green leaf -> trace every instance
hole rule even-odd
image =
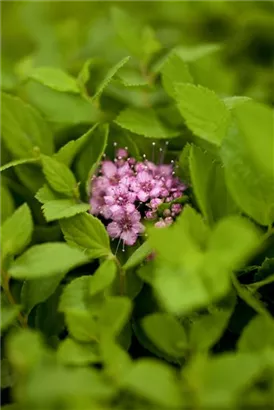
[[[104,371],[110,379],[114,380],[115,383],[119,385],[129,370],[132,364],[131,358],[128,353],[112,340],[108,338],[102,338],[100,341],[100,350],[102,358],[104,365]]]
[[[12,161],[0,167],[0,172],[1,172],[12,167],[23,164],[35,162],[39,160],[39,158],[24,158],[26,159],[21,159]]]
[[[63,92],[79,93],[79,89],[75,78],[58,68],[52,67],[34,67],[29,74],[29,77],[42,84],[55,90]]]
[[[100,84],[99,84],[93,97],[93,100],[97,99],[101,95],[104,90],[108,85],[117,72],[127,63],[130,58],[130,56],[127,56],[121,60],[114,66],[109,70],[105,77]]]
[[[125,264],[123,265],[123,269],[127,270],[135,267],[143,261],[152,251],[148,241],[147,241],[137,248],[137,249],[129,258]]]
[[[88,93],[86,87],[90,79],[90,71],[92,67],[96,62],[96,59],[94,58],[89,58],[84,64],[79,73],[77,79],[77,81],[79,88],[84,96],[88,96]]]
[[[84,124],[87,125],[96,123],[103,120],[103,115],[96,106],[79,95],[65,92],[60,92],[40,84],[36,81],[30,80],[24,87],[24,91],[29,102],[39,110],[52,125],[57,130],[80,124]]]
[[[4,307],[1,308],[1,331],[3,331],[7,329],[16,319],[20,310],[20,306],[14,305],[10,306]]]
[[[177,84],[175,88],[177,96],[176,100],[177,100],[179,110],[184,118],[189,129],[197,136],[215,145],[220,146],[222,140],[226,132],[229,117],[229,113],[225,105],[222,100],[218,98],[214,92],[204,87],[190,84]]]
[[[96,124],[78,139],[69,141],[68,143],[62,146],[59,150],[54,156],[54,158],[66,165],[68,167],[70,167],[75,157],[89,141],[93,140],[92,135],[97,126],[97,124]]]
[[[240,105],[247,102],[252,100],[248,97],[240,96],[234,96],[232,97],[227,97],[223,99],[223,100],[225,104],[228,109],[233,109],[239,105]]]
[[[180,46],[176,47],[175,51],[184,61],[188,62],[192,62],[194,61],[202,58],[216,52],[220,50],[221,47],[220,44],[208,43],[206,44],[200,44],[192,46]]]
[[[129,298],[121,296],[117,296],[115,297],[109,297],[105,302],[100,313],[99,323],[99,327],[101,335],[105,337],[113,337],[119,334],[126,323],[128,319],[131,312],[132,308],[131,302]]]
[[[90,278],[89,289],[90,296],[91,295],[95,295],[103,291],[111,285],[114,280],[116,276],[116,272],[117,268],[115,262],[112,260],[105,260]]]
[[[274,220],[274,179],[263,168],[259,166],[250,152],[246,135],[246,131],[242,131],[241,121],[236,119],[230,127],[226,136],[223,141],[221,149],[221,155],[225,169],[225,176],[228,187],[233,198],[239,207],[249,216],[262,225],[270,225]],[[240,107],[238,109],[243,108],[247,103]]]
[[[60,225],[66,241],[71,245],[79,247],[83,250],[92,258],[99,258],[99,257],[111,255],[110,245],[109,241],[109,237],[103,225],[99,219],[89,214],[83,214],[74,216],[74,217],[60,221]]]
[[[57,354],[57,358],[59,362],[65,365],[73,365],[80,366],[92,364],[100,362],[100,359],[97,346],[91,343],[87,344],[80,343],[70,338],[67,338],[59,344]]]
[[[86,264],[90,259],[79,250],[71,247],[64,243],[54,242],[56,243],[47,243],[33,246],[27,250],[24,254],[17,258],[12,264],[9,271],[11,276],[17,279],[36,279],[59,274],[62,272],[66,272],[78,266]]]
[[[184,329],[182,326],[173,316],[166,313],[155,313],[145,317],[142,321],[142,326],[145,332],[149,338],[157,348],[171,356],[176,358],[183,357],[185,353],[188,346],[187,337]]]
[[[176,94],[174,86],[177,83],[193,83],[193,79],[190,73],[186,64],[180,56],[173,51],[163,64],[163,67],[161,68],[162,80],[163,86],[165,90],[171,97],[176,98]]]
[[[78,341],[83,342],[93,342],[98,341],[98,329],[97,318],[95,318],[90,311],[84,310],[86,311],[75,309],[68,309],[65,313],[65,319],[68,329],[69,333],[72,337]]]
[[[167,365],[158,361],[151,359],[139,359],[132,367],[128,374],[125,376],[122,386],[131,392],[148,400],[160,406],[167,406],[169,409],[174,408],[181,408],[183,401],[181,390],[177,380],[175,371]]]
[[[68,284],[64,289],[60,298],[59,311],[65,312],[71,309],[76,310],[86,311],[87,307],[87,302],[88,298],[87,297],[89,289],[90,283],[90,276],[82,276],[76,279],[75,279]]]
[[[42,206],[42,210],[46,220],[49,222],[60,219],[65,218],[69,218],[81,213],[89,211],[90,205],[86,203],[77,203],[72,199],[61,199],[59,200],[48,201]]]
[[[122,84],[127,87],[135,87],[146,86],[149,84],[147,80],[141,75],[141,73],[135,70],[131,69],[128,69],[124,68],[126,69],[121,69],[117,75]]]
[[[1,182],[1,191],[0,195],[1,205],[1,220],[2,224],[8,218],[12,215],[15,209],[15,206],[13,198],[8,188],[3,182],[3,179]]]
[[[134,133],[145,136],[150,138],[165,139],[174,137],[178,135],[178,132],[169,129],[165,127],[157,117],[155,113],[152,109],[148,108],[144,109],[130,108],[125,108],[118,116],[114,122],[118,124],[119,126],[128,130]]]
[[[97,128],[93,134],[92,139],[91,137],[80,154],[76,166],[77,174],[80,180],[84,183],[86,187],[86,191],[89,196],[90,192],[91,178],[95,172],[99,165],[101,158],[105,151],[107,145],[109,130],[109,125],[102,125]]]
[[[48,182],[51,188],[52,188],[56,191],[68,196],[73,196],[77,187],[77,183],[74,176],[67,166],[52,158],[46,156],[42,156],[43,171]]]
[[[32,216],[29,208],[27,204],[22,204],[3,224],[1,230],[1,242],[2,252],[1,256],[3,261],[8,255],[16,255],[22,252],[25,247],[30,243],[33,231],[33,225]]]
[[[244,393],[246,389],[260,374],[264,365],[259,357],[254,355],[238,353],[224,353],[224,354],[206,358],[205,356],[195,358],[184,370],[183,374],[189,386],[195,386],[195,397],[199,406],[203,408],[217,409],[224,408],[234,408],[239,399]]]
[[[241,138],[243,141],[244,145],[254,161],[260,170],[261,168],[274,182],[273,141],[273,117],[274,113],[272,109],[266,105],[260,104],[251,100],[246,103],[235,107],[233,113],[237,120],[241,134]]]
[[[28,158],[34,156],[38,150],[46,154],[51,155],[53,152],[53,138],[52,133],[46,123],[37,111],[29,105],[24,102],[17,97],[3,93],[1,94],[2,109],[1,117],[2,121],[2,136],[6,146],[14,158]]]
[[[26,311],[29,312],[38,304],[43,302],[49,298],[53,294],[66,273],[66,272],[47,278],[36,279],[25,281],[23,284],[21,291],[21,303],[23,304]]]
[[[191,176],[191,180],[196,199],[205,219],[211,224],[226,216],[237,213],[238,209],[229,192],[226,185],[223,168],[209,152],[202,151],[202,150],[194,145],[192,145],[190,150],[189,159],[189,167]]]
[[[189,184],[191,183],[190,173],[189,166],[189,158],[191,147],[192,146],[188,143],[186,143],[186,144],[181,152],[178,160],[179,162],[179,168],[178,172],[181,180]]]
[[[244,329],[239,340],[238,341],[237,346],[240,351],[247,352],[255,352],[262,351],[268,348],[274,348],[274,323],[272,319],[268,317],[261,315],[256,315],[247,325]]]
[[[227,326],[229,319],[231,315],[231,310],[217,310],[205,315],[200,315],[192,321],[190,328],[189,337],[189,343],[191,348],[195,351],[205,351],[212,347],[221,337]]]

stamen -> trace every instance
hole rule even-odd
[[[152,142],[152,160],[153,164],[154,162],[155,157],[154,159],[155,156],[155,147],[156,143],[154,142]]]
[[[116,147],[117,146],[117,142],[113,142],[113,146]]]
[[[121,237],[120,237],[115,251],[115,257],[118,251],[119,246],[121,241]]]

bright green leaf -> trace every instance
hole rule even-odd
[[[99,219],[89,214],[84,213],[84,214],[74,216],[74,217],[60,221],[60,225],[66,241],[71,245],[79,247],[86,252],[87,252],[90,257],[97,258],[102,256],[106,256],[111,254],[109,239],[109,237],[103,225]]]
[[[240,351],[254,352],[254,353],[274,346],[274,322],[271,318],[261,315],[257,315],[247,324],[243,331],[239,340],[238,341],[237,346]]]
[[[7,329],[16,319],[20,310],[20,306],[15,305],[11,305],[11,306],[1,308],[1,331],[3,331]]]
[[[45,156],[42,157],[43,171],[48,183],[54,190],[68,196],[73,196],[76,188],[77,188],[77,183],[75,178],[73,174],[66,165],[61,163],[55,159]]]
[[[100,332],[104,337],[109,336],[117,336],[121,331],[128,319],[131,312],[132,308],[131,302],[129,298],[121,296],[114,297],[109,297],[105,302],[100,313],[99,324]]]
[[[178,132],[169,129],[165,127],[157,117],[155,113],[152,109],[147,109],[127,108],[119,114],[115,121],[119,126],[128,130],[134,133],[145,136],[150,138],[165,139],[174,137],[178,135]]]
[[[53,154],[53,138],[52,133],[47,124],[37,111],[17,97],[3,93],[1,94],[2,109],[1,117],[2,121],[2,137],[8,149],[15,158],[28,158],[34,156],[37,150],[49,155]]]
[[[160,406],[167,406],[169,409],[174,408],[181,408],[183,399],[178,380],[177,382],[175,371],[167,365],[158,361],[151,359],[139,359],[132,367],[128,374],[126,374],[123,383],[123,387],[135,394],[139,395],[148,400]]]
[[[89,259],[83,252],[64,243],[54,242],[56,243],[46,243],[38,245],[35,245],[30,248],[13,262],[10,268],[9,272],[11,276],[17,279],[36,279],[59,274],[62,272],[67,272],[76,267],[87,263]]]
[[[76,279],[75,279],[68,284],[64,289],[60,299],[59,311],[64,312],[71,309],[74,310],[78,310],[85,311],[87,308],[87,302],[88,298],[87,297],[89,289],[90,283],[90,276],[82,276]]]
[[[59,200],[48,201],[42,206],[42,210],[46,220],[49,222],[60,219],[65,218],[69,218],[81,213],[89,211],[90,205],[86,203],[77,203],[72,199],[61,199]]]
[[[90,295],[94,295],[103,291],[111,285],[115,278],[117,268],[114,260],[108,260],[104,261],[91,277],[90,276],[89,291]]]
[[[173,357],[178,358],[184,356],[188,346],[187,337],[184,329],[182,325],[171,315],[164,313],[155,313],[145,317],[142,322],[142,325],[147,335],[154,345],[162,351]]]
[[[42,84],[55,90],[63,92],[79,93],[79,89],[77,85],[77,82],[75,78],[58,68],[52,67],[37,67],[33,68],[29,74],[29,77]]]
[[[14,199],[13,198],[7,186],[1,181],[1,191],[0,195],[1,205],[1,223],[3,224],[4,221],[12,215],[15,209]]]
[[[1,172],[12,167],[23,164],[35,162],[39,160],[39,158],[27,158],[25,159],[21,159],[12,161],[0,167],[0,172]]]
[[[191,75],[186,64],[179,55],[174,52],[166,59],[161,69],[163,86],[166,91],[171,97],[176,98],[176,93],[174,87],[175,83],[194,83]]]
[[[176,100],[180,111],[185,120],[187,125],[194,134],[203,139],[215,145],[220,146],[222,140],[226,132],[229,117],[229,113],[225,105],[222,100],[218,98],[214,92],[201,86],[197,86],[190,84],[177,84],[175,87],[177,97]]]
[[[142,262],[152,251],[148,241],[147,241],[137,248],[137,249],[129,258],[125,264],[123,265],[123,269],[127,270],[133,268]]]
[[[88,343],[80,343],[70,338],[67,338],[59,344],[57,354],[57,358],[60,363],[67,365],[72,365],[81,366],[100,362],[100,360],[97,346],[94,344]]]
[[[27,204],[22,204],[3,224],[1,230],[1,244],[2,242],[1,257],[3,261],[7,255],[16,255],[22,252],[22,250],[30,243],[33,230],[33,225],[32,216],[29,208]]]

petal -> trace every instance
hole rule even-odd
[[[104,198],[106,205],[110,206],[114,204],[115,204],[115,200],[113,196],[108,195],[104,197]]]
[[[142,202],[146,202],[148,200],[149,196],[150,195],[146,192],[141,190],[141,192],[140,190],[137,194],[138,199]]]
[[[108,224],[107,229],[108,234],[113,238],[117,238],[121,233],[121,229],[120,225],[116,222],[112,222]]]
[[[134,204],[130,203],[126,204],[124,208],[127,213],[130,214],[133,214],[134,215],[136,211],[138,214],[139,215],[140,215],[139,213],[136,209]],[[140,216],[139,220],[142,217]],[[132,219],[132,215],[131,216]]]
[[[126,230],[128,231],[123,231],[120,236],[121,236],[121,238],[127,246],[128,245],[132,245],[136,242],[137,238],[137,234],[132,230]]]
[[[143,171],[141,172],[137,175],[138,182],[139,181],[141,184],[149,181],[151,181],[151,177],[148,172],[144,171]]]
[[[117,172],[117,168],[113,162],[111,161],[103,161],[101,169],[102,169],[102,173],[108,178],[112,178]]]

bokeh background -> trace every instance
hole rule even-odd
[[[225,95],[246,95],[263,102],[273,105],[274,99],[273,93],[274,29],[273,2],[257,1],[225,1],[141,2],[76,2],[56,1],[48,2],[38,1],[36,2],[2,2],[2,87],[7,90],[13,90],[22,82],[32,67],[44,65],[61,67],[76,75],[85,61],[91,57],[98,59],[97,64],[98,72],[94,71],[94,78],[100,74],[100,65],[115,63],[126,54],[116,35],[111,19],[111,8],[116,5],[126,10],[141,22],[148,23],[156,30],[157,37],[163,45],[162,52],[178,45],[185,48],[182,52],[185,56],[189,49],[201,45],[207,44],[212,46],[210,53],[202,49],[196,51],[200,54],[197,70],[201,73],[201,83]],[[35,94],[37,90],[27,91]]]

